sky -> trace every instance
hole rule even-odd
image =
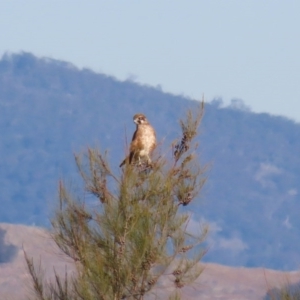
[[[294,0],[217,0],[142,0],[86,0],[0,0],[0,55],[6,52],[17,53],[22,51],[30,52],[39,57],[47,57],[67,61],[80,68],[89,68],[95,71],[111,75],[121,80],[132,80],[142,84],[161,87],[163,91],[186,96],[195,99],[204,99],[208,102],[215,98],[222,98],[225,105],[229,104],[232,99],[240,99],[255,112],[266,112],[277,115],[283,115],[300,123],[300,0]]]

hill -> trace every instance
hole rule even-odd
[[[36,264],[42,263],[42,268],[45,272],[47,280],[53,279],[53,269],[63,277],[67,269],[71,274],[74,268],[68,259],[63,254],[59,252],[46,230],[40,228],[21,225],[5,224],[0,225],[0,243],[5,240],[6,247],[10,247],[10,250],[14,249],[14,254],[10,256],[3,256],[3,250],[0,254],[1,261],[0,264],[0,299],[19,300],[27,299],[31,291],[31,282],[25,266],[23,248],[29,256],[34,258]],[[268,290],[275,288],[280,288],[288,283],[293,284],[299,282],[300,278],[300,272],[283,272],[259,268],[250,269],[229,267],[216,264],[202,264],[204,271],[194,284],[190,287],[186,287],[181,290],[183,299],[188,300],[195,299],[212,300],[264,300]],[[156,292],[157,298],[162,300],[167,298],[167,294],[173,290],[173,286],[165,278],[158,286]]]
[[[57,180],[62,177],[76,183],[76,171],[72,153],[84,150],[89,145],[98,146],[102,149],[108,149],[113,169],[118,172],[118,165],[123,157],[126,146],[126,136],[130,138],[134,128],[131,117],[137,112],[144,112],[157,130],[159,140],[166,145],[179,135],[178,119],[188,110],[199,103],[181,96],[165,93],[159,88],[139,85],[129,80],[121,82],[114,78],[85,69],[80,70],[68,63],[45,58],[41,59],[28,53],[3,55],[0,64],[0,125],[1,133],[0,156],[0,196],[2,207],[0,214],[0,222],[31,224],[47,226],[55,203]],[[207,184],[201,196],[201,203],[189,208],[193,215],[191,227],[206,221],[211,224],[211,233],[208,243],[210,249],[205,260],[235,266],[262,267],[286,270],[298,269],[300,261],[300,221],[299,217],[300,165],[300,124],[282,117],[252,113],[241,102],[233,101],[231,107],[223,108],[220,99],[206,104],[205,115],[201,129],[199,153],[202,162],[210,165]]]

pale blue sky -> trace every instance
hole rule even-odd
[[[225,103],[229,103],[232,98],[242,99],[253,111],[284,115],[300,122],[300,0],[279,0],[183,0],[158,0],[81,1],[71,0],[0,0],[0,53],[27,51],[39,56],[44,56],[68,61],[79,67],[85,67],[114,76],[122,80],[130,78],[153,86],[160,85],[164,91],[179,94],[183,94],[198,100],[204,95],[207,102],[216,97],[222,97]]]

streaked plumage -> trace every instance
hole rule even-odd
[[[127,156],[120,165],[121,168],[126,162],[127,160],[129,164],[134,163],[138,161],[139,163],[145,159],[149,165],[151,162],[150,156],[156,146],[156,134],[154,129],[148,121],[144,114],[139,113],[139,114],[134,115],[133,120],[136,125],[136,131],[134,132],[130,146],[128,158]]]

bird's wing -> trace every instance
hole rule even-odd
[[[131,163],[133,158],[135,154],[134,148],[135,150],[137,146],[137,133],[138,129],[136,129],[133,135],[132,140],[131,142],[129,151],[130,151],[128,156],[123,160],[119,167],[122,167],[126,162],[127,161],[128,161],[130,165]]]

